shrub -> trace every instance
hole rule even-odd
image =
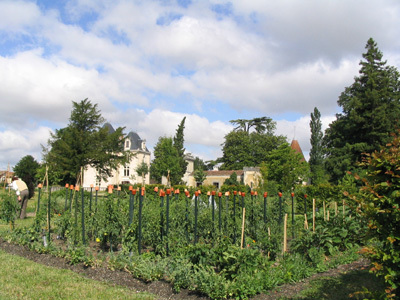
[[[361,189],[360,194],[352,197],[360,204],[359,212],[368,219],[369,234],[373,239],[373,243],[365,249],[374,266],[371,270],[379,276],[382,276],[390,286],[387,290],[388,298],[399,297],[400,267],[400,158],[400,137],[394,134],[393,141],[380,150],[366,155],[361,165],[367,169],[367,175],[362,179],[356,175],[354,176],[362,181],[364,185]]]

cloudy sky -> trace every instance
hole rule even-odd
[[[296,137],[307,158],[310,147],[310,113],[318,106],[325,128],[340,110],[337,104],[338,95],[357,77],[360,62],[368,38],[373,37],[389,64],[400,69],[400,0],[301,0],[234,0],[230,1],[208,0],[112,0],[0,0],[0,169],[14,166],[22,157],[29,154],[41,161],[41,144],[46,145],[50,130],[67,126],[73,102],[87,98],[98,105],[103,115],[114,126],[126,126],[126,132],[135,131],[145,139],[151,151],[160,136],[173,136],[180,121],[186,115],[185,144],[186,150],[206,160],[219,158],[224,137],[232,128],[229,120],[241,118],[248,119],[264,116],[270,117],[277,122],[277,134],[285,134],[289,141]]]

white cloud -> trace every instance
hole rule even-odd
[[[292,138],[296,127],[296,136],[305,154],[309,151],[309,116],[315,106],[321,111],[323,123],[332,119],[338,110],[336,102],[340,94],[358,73],[359,65],[368,38],[373,36],[390,64],[400,67],[399,1],[387,0],[377,3],[373,0],[338,1],[330,0],[319,2],[308,0],[299,2],[288,0],[267,2],[263,0],[243,1],[233,0],[228,14],[219,14],[211,9],[215,4],[225,4],[219,0],[193,1],[186,7],[178,6],[175,1],[77,0],[54,2],[0,0],[0,99],[2,106],[0,113],[0,167],[11,157],[18,160],[30,151],[40,153],[31,147],[41,139],[31,139],[45,127],[61,128],[67,124],[73,101],[89,98],[93,103],[97,103],[106,119],[117,126],[126,126],[128,130],[136,130],[153,147],[161,135],[173,136],[180,121],[187,115],[185,134],[186,149],[210,160],[219,156],[224,135],[231,130],[229,120],[239,118],[250,119],[261,114],[278,119],[295,115],[297,120],[279,120],[277,132]],[[21,129],[25,134],[16,135]]]
[[[22,158],[27,155],[32,155],[36,160],[40,162],[42,157],[41,154],[42,150],[41,145],[45,146],[47,145],[47,141],[50,136],[50,128],[45,127],[41,126],[32,130],[29,129],[0,131],[0,170],[6,170],[9,163],[11,168]]]

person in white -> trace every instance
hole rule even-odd
[[[12,189],[16,191],[17,199],[17,200],[21,207],[20,212],[20,216],[19,214],[20,219],[24,219],[26,216],[26,209],[29,196],[29,191],[27,186],[25,182],[15,176],[14,178],[13,176],[12,186],[11,184]]]

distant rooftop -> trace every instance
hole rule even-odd
[[[302,157],[301,161],[305,161],[304,155],[300,146],[297,140],[293,140],[292,139],[291,148],[296,151],[294,152],[301,154]]]

